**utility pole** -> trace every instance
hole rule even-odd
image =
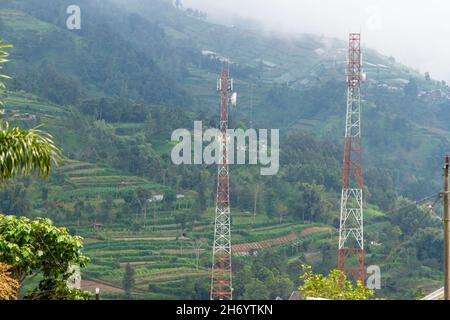
[[[338,256],[338,269],[342,271],[350,278],[354,280],[360,280],[364,285],[364,254],[363,209],[363,191],[361,145],[361,86],[364,80],[364,75],[362,67],[361,33],[350,33],[349,38],[347,75],[347,104],[342,181],[342,187],[340,221]]]
[[[450,219],[449,206],[449,171],[450,161],[448,153],[445,158],[444,175],[444,272],[445,276],[444,283],[444,300],[450,300],[450,272],[449,268],[450,258],[450,234],[449,223]]]
[[[228,119],[229,107],[233,102],[233,81],[229,75],[229,65],[226,61],[222,67],[221,75],[217,83],[217,89],[220,95],[220,116],[219,135],[218,139],[220,148],[217,179],[216,207],[215,214],[215,225],[212,262],[210,300],[232,300],[232,275],[231,228],[230,196],[229,179],[229,175],[228,146],[229,142],[228,127]]]

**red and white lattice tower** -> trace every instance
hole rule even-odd
[[[217,185],[214,238],[213,249],[210,300],[232,300],[232,279],[231,224],[230,203],[229,180],[228,147],[229,138],[227,130],[228,128],[228,112],[232,97],[233,87],[233,79],[230,80],[228,63],[224,63],[217,85],[217,89],[220,95],[220,128],[218,141],[220,146],[220,151],[218,167]]]
[[[350,33],[349,39],[347,78],[348,89],[347,96],[347,104],[345,138],[342,183],[338,261],[338,269],[342,271],[352,280],[360,280],[364,285],[364,243],[363,220],[363,196],[362,191],[363,187],[362,174],[361,149],[361,86],[365,76],[362,69],[361,37],[360,33]]]

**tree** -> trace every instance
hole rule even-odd
[[[134,271],[129,262],[126,264],[125,273],[123,279],[123,286],[125,293],[126,298],[128,299],[131,297],[131,293],[133,289],[135,284],[134,275]]]
[[[176,214],[174,221],[175,223],[180,225],[180,233],[183,238],[184,236],[184,232],[186,228],[187,218],[187,213],[185,212],[180,213]]]
[[[282,224],[282,218],[288,214],[288,209],[286,205],[282,203],[278,203],[276,206],[276,211],[278,212],[279,218],[279,223]]]
[[[164,206],[166,210],[171,210],[177,198],[177,197],[176,193],[172,190],[168,190],[164,195]]]
[[[396,205],[399,209],[394,211],[389,215],[389,219],[392,224],[399,227],[403,235],[408,236],[414,234],[418,226],[423,228],[437,226],[439,225],[439,220],[435,219],[434,218],[430,211],[423,208],[418,207],[415,203],[405,198],[401,197],[397,200]]]
[[[146,138],[146,139],[150,141],[154,136],[157,130],[157,124],[150,111],[146,115],[145,121],[144,124],[144,131]]]
[[[17,294],[20,287],[18,281],[14,279],[11,275],[10,266],[2,263],[0,263],[0,300],[13,300],[17,299]]]
[[[207,202],[206,198],[205,191],[206,188],[204,175],[200,172],[199,176],[198,191],[198,197],[199,209],[202,213],[203,212],[206,210],[207,206]]]
[[[293,215],[300,219],[305,223],[307,218],[309,219],[309,222],[329,222],[330,217],[331,216],[327,215],[326,205],[323,199],[323,195],[325,192],[324,187],[313,184],[301,183],[298,187],[297,192],[295,196],[295,201],[292,205],[288,205],[289,209],[293,211]]]
[[[81,267],[85,267],[89,259],[82,254],[81,250],[83,246],[81,237],[71,236],[66,228],[59,228],[53,225],[49,219],[38,218],[35,220],[31,220],[25,217],[18,217],[11,215],[5,216],[0,214],[0,262],[11,265],[11,273],[21,286],[26,279],[42,273],[43,279],[39,284],[39,288],[34,290],[34,297],[39,296],[40,288],[45,288],[46,291],[56,290],[60,283],[64,282],[72,275],[68,268],[72,265],[78,265]]]
[[[271,293],[270,299],[276,299],[274,298],[280,297],[284,299],[288,298],[292,292],[294,287],[293,283],[289,278],[287,275],[275,275],[267,285]]]
[[[0,70],[4,69],[3,68],[2,64],[8,62],[7,58],[9,55],[7,51],[4,49],[12,48],[12,45],[6,44],[2,44],[0,41]],[[6,75],[0,73],[0,96],[3,95],[4,91],[4,90],[6,87],[3,81],[1,81],[1,79],[10,79],[10,77]],[[3,105],[2,101],[0,99],[0,105]]]
[[[147,208],[151,197],[151,193],[149,191],[142,188],[138,188],[135,192],[136,192],[136,198],[139,203],[140,210],[140,214],[143,215],[143,224],[144,228],[146,226],[147,212]]]
[[[11,127],[8,122],[3,122],[0,126],[0,179],[7,179],[20,174],[25,175],[35,173],[48,178],[52,165],[61,161],[61,151],[56,145],[51,135],[40,130],[38,128],[23,130],[17,127]],[[10,45],[0,44],[0,71],[3,67],[1,65],[7,61],[8,54],[4,49],[13,47]],[[4,82],[0,80],[0,96],[5,88]],[[0,79],[9,79],[10,77],[0,73]],[[0,102],[1,106],[4,103]]]
[[[258,195],[260,187],[259,183],[257,183],[256,186],[254,193],[254,198],[253,215],[253,221],[256,221],[257,206],[258,200]]]
[[[201,279],[196,279],[194,285],[193,292],[192,296],[193,300],[208,300],[210,296],[210,289],[209,284]]]
[[[342,271],[335,269],[331,271],[327,278],[321,274],[316,274],[312,272],[312,268],[310,266],[302,265],[303,274],[299,278],[303,281],[303,285],[299,289],[305,298],[310,297],[321,298],[333,300],[366,300],[373,296],[375,292],[365,287],[359,280],[355,288],[352,283],[352,282],[348,280]]]
[[[405,95],[411,97],[416,97],[418,94],[418,87],[416,82],[412,77],[406,85],[405,84],[404,91]]]
[[[38,287],[24,297],[24,299],[29,300],[88,300],[91,294],[88,292],[84,292],[78,289],[69,289],[67,285],[67,279],[60,279],[48,278],[41,281]]]
[[[26,214],[29,210],[31,208],[31,204],[28,193],[28,188],[22,183],[16,180],[11,183],[4,184],[2,189],[0,191],[0,212],[7,214],[13,213],[16,214]]]
[[[42,189],[42,199],[43,201],[47,201],[48,199],[49,192],[49,188],[44,186]]]
[[[196,261],[196,269],[197,271],[199,267],[199,263],[200,255],[201,253],[204,240],[204,239],[199,238],[199,239],[196,238],[192,244],[193,249],[194,249]]]
[[[273,217],[275,215],[276,209],[275,203],[277,197],[275,191],[271,189],[268,189],[265,193],[265,208],[266,212],[269,217]]]
[[[245,286],[245,291],[243,296],[244,300],[268,300],[270,297],[270,293],[266,285],[261,281],[257,279],[254,279],[246,285]]]
[[[85,205],[84,201],[80,200],[79,200],[75,203],[74,208],[74,215],[77,220],[77,225],[80,226],[80,222],[82,218],[83,212],[85,209]]]

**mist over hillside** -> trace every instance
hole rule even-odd
[[[183,0],[184,6],[198,9],[207,13],[211,21],[218,21],[229,25],[246,24],[267,32],[277,32],[286,34],[305,33],[321,34],[345,40],[348,32],[355,31],[361,31],[366,45],[376,49],[388,56],[395,56],[399,61],[423,72],[430,72],[435,79],[450,81],[449,66],[445,57],[450,48],[442,39],[448,33],[450,26],[446,23],[450,8],[447,3],[437,0],[428,3],[418,0],[411,1],[403,0],[393,2],[384,0],[374,2],[370,1],[345,0],[339,3],[331,0],[316,2],[291,0],[271,1],[262,4],[256,0],[252,0],[243,2],[234,0],[219,2],[214,2],[202,0]],[[425,38],[427,45],[419,45]]]

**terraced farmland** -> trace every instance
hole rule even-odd
[[[128,211],[124,210],[125,199],[140,189],[155,195],[165,195],[169,188],[141,177],[128,174],[99,163],[92,163],[68,159],[63,162],[54,177],[55,181],[45,182],[48,189],[48,199],[42,203],[51,212],[58,209],[66,215],[60,220],[75,233],[85,237],[85,253],[91,258],[91,262],[83,272],[84,288],[93,291],[98,285],[102,290],[104,298],[122,298],[124,293],[122,283],[127,263],[133,267],[135,280],[134,297],[144,299],[179,299],[179,288],[192,281],[208,286],[210,274],[214,208],[210,206],[203,214],[197,214],[196,209],[191,203],[196,192],[186,192],[185,197],[176,200],[170,208],[161,203],[149,208],[145,218],[138,205],[130,206]],[[251,259],[246,253],[268,250],[274,252],[290,247],[294,257],[299,253],[297,248],[312,239],[325,239],[329,233],[320,225],[302,224],[287,218],[280,224],[279,219],[260,212],[255,214],[232,209],[232,220],[234,250],[238,259]],[[7,115],[19,121],[30,121],[38,117],[52,120],[50,131],[58,132],[65,146],[80,143],[79,138],[64,124],[64,117],[70,110],[43,102],[35,97],[13,92],[8,99]],[[132,137],[142,130],[142,124],[130,123],[117,123],[112,126],[115,135],[125,138]],[[168,154],[172,146],[166,140],[156,138],[151,145],[157,154]],[[114,218],[108,220],[102,216],[104,203],[111,205],[108,211]],[[76,207],[82,201],[84,210],[80,215],[85,219],[74,218]],[[195,216],[195,221],[183,221],[180,216]]]
[[[89,163],[70,160],[65,162],[61,169],[62,174],[66,177],[66,182],[63,186],[63,190],[52,196],[59,200],[68,200],[82,197],[86,199],[92,199],[100,196],[103,197],[110,195],[116,198],[129,192],[134,191],[139,188],[156,192],[164,191],[166,187],[150,182],[143,178],[132,176],[124,175],[117,171],[104,167]]]
[[[202,215],[200,219],[185,236],[180,236],[180,228],[175,224],[159,224],[134,234],[119,229],[119,226],[110,226],[110,233],[96,233],[104,236],[93,241],[90,237],[85,245],[85,253],[91,257],[91,262],[83,275],[92,281],[98,281],[111,285],[111,291],[106,287],[108,297],[114,298],[120,295],[115,288],[121,287],[126,265],[130,263],[135,273],[136,293],[140,298],[151,299],[163,294],[165,298],[175,299],[177,293],[175,289],[183,282],[193,280],[208,284],[209,281],[213,227],[210,221],[213,215],[209,212]],[[264,215],[258,215],[253,227],[247,223],[247,219],[251,218],[248,213],[234,212],[236,223],[232,225],[235,230],[233,240],[235,244],[233,248],[235,253],[239,255],[244,252],[257,251],[268,249],[275,250],[279,247],[293,243],[312,236],[328,234],[329,228],[313,225],[300,225],[289,222],[281,224],[276,219],[270,220]],[[195,241],[201,239],[201,244],[196,246]]]

